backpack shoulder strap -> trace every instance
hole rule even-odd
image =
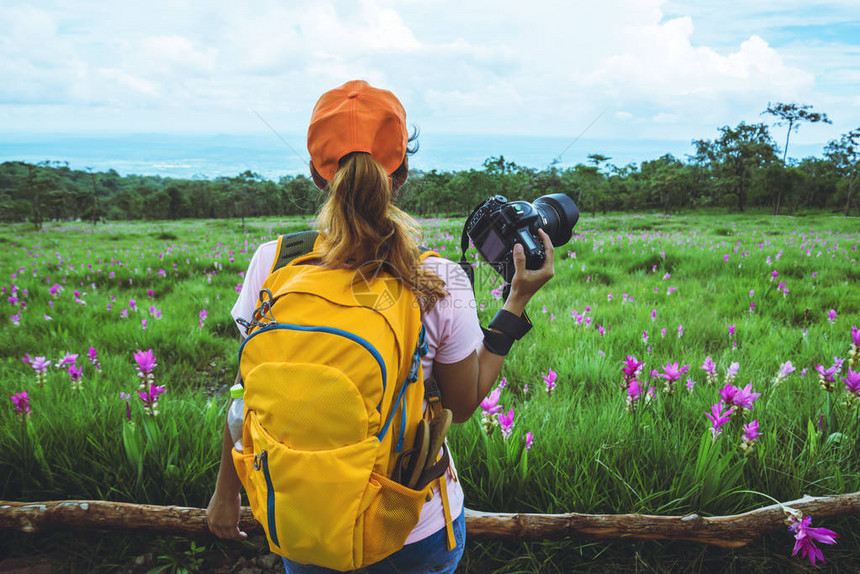
[[[423,262],[427,258],[431,256],[440,257],[439,253],[428,249],[424,246],[419,246],[419,259],[418,257],[419,262]]]
[[[309,253],[313,250],[315,242],[318,236],[318,232],[314,230],[310,230],[278,236],[277,255],[270,271],[270,274],[287,265],[294,259],[302,255]]]

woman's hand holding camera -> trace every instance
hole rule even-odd
[[[526,259],[522,245],[518,243],[514,246],[513,255],[515,273],[512,279],[511,292],[503,308],[517,315],[521,315],[532,296],[547,282],[554,276],[554,248],[551,240],[546,232],[542,229],[537,229],[543,242],[545,253],[545,259],[542,267],[536,270],[526,269]]]

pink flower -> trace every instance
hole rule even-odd
[[[640,361],[634,356],[628,355],[626,359],[622,362],[623,364],[622,370],[624,375],[625,382],[628,383],[640,374],[645,363]]]
[[[821,365],[816,365],[816,369],[819,373],[821,378],[825,381],[829,383],[835,382],[834,376],[838,370],[838,366],[834,365],[831,367],[826,369]]]
[[[664,378],[667,382],[667,384],[675,383],[676,381],[680,380],[683,374],[687,373],[690,365],[685,365],[679,369],[679,362],[672,363],[668,363],[662,367],[664,373],[658,375],[659,377]]]
[[[120,392],[119,396],[121,401],[122,400],[126,402],[126,416],[127,422],[132,422],[132,414],[130,404],[131,395],[127,393]]]
[[[730,384],[726,384],[719,392],[719,394],[723,402],[727,404],[733,404],[736,395],[738,390],[735,386]]]
[[[506,377],[502,377],[502,379],[498,386],[499,389],[501,389],[505,388],[506,384]]]
[[[501,388],[497,388],[492,390],[490,394],[480,403],[482,409],[489,417],[496,414],[503,409],[498,403],[500,398]]]
[[[734,407],[723,413],[724,403],[721,401],[711,406],[711,413],[705,412],[706,416],[711,420],[712,425],[710,429],[714,440],[721,434],[723,425],[730,420],[731,414],[735,411],[735,407]]]
[[[76,364],[71,364],[67,370],[67,374],[68,374],[72,382],[76,382],[80,380],[82,376],[82,369],[78,368]]]
[[[716,365],[710,356],[707,356],[703,364],[700,368],[704,370],[709,374],[715,374],[716,369]]]
[[[556,387],[557,374],[549,367],[549,371],[547,375],[542,375],[545,382],[548,395],[552,394]]]
[[[860,371],[856,372],[849,368],[847,373],[847,377],[841,377],[846,386],[846,391],[853,394],[855,397],[860,398]]]
[[[679,325],[678,329],[677,330],[677,334],[678,338],[681,338],[682,337],[684,333],[684,329],[683,325]]]
[[[656,309],[652,309],[651,314],[651,318],[652,322],[656,320],[657,313]]]
[[[856,325],[852,325],[852,333],[853,345],[856,347],[860,347],[860,330]]]
[[[78,354],[71,354],[68,350],[65,354],[55,365],[58,368],[62,368],[68,366],[66,365],[71,365],[76,364]]]
[[[751,422],[744,425],[743,428],[743,441],[752,444],[762,433],[758,433],[759,425],[757,419]]]
[[[729,337],[730,337],[734,336],[735,332],[736,325],[734,324],[730,324],[728,327],[728,333]]]
[[[498,420],[503,436],[507,440],[510,436],[512,432],[514,414],[514,410],[512,407],[506,415],[503,410],[498,416]]]
[[[130,309],[135,310],[136,310],[136,303],[135,299],[129,299],[129,301],[128,305]]]
[[[726,380],[730,382],[735,378],[739,370],[739,362],[732,362],[727,370],[726,375]]]
[[[525,447],[527,451],[530,450],[531,447],[533,443],[534,437],[533,433],[530,431],[526,433],[525,438]]]
[[[31,413],[31,409],[29,403],[29,398],[26,390],[9,396],[14,405],[15,411],[19,419],[22,419]]]
[[[139,376],[145,376],[150,375],[152,371],[157,365],[157,360],[153,353],[152,349],[150,349],[145,352],[140,350],[133,354],[134,358],[138,365],[137,369],[139,373]]]
[[[694,388],[695,384],[695,382],[692,378],[688,378],[686,382],[686,386],[689,391],[692,392]]]
[[[742,388],[736,387],[730,384],[725,385],[720,392],[720,396],[727,405],[733,405],[748,410],[753,410],[753,404],[761,395],[761,393],[755,393],[752,388],[751,382],[746,387]]]
[[[141,325],[143,330],[146,330],[148,322],[147,323],[147,319],[142,319],[141,321]]]
[[[811,516],[808,516],[799,521],[794,517],[792,517],[792,522],[789,526],[789,531],[795,533],[796,542],[791,556],[796,556],[799,551],[803,557],[808,558],[813,566],[816,564],[816,560],[819,559],[824,563],[823,553],[814,543],[819,542],[826,544],[835,544],[838,536],[834,531],[820,527],[814,528],[810,526],[811,522]]]
[[[139,390],[138,392],[140,399],[144,404],[144,411],[151,416],[155,416],[158,414],[157,405],[160,395],[167,391],[161,386],[152,385],[147,390]]]
[[[36,370],[37,373],[45,373],[46,369],[52,363],[43,356],[38,356],[33,358],[30,364],[32,368]]]

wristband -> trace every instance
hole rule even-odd
[[[510,336],[506,334],[493,331],[482,327],[484,335],[483,343],[486,349],[492,353],[503,356],[508,354],[509,351],[515,340]]]
[[[488,327],[500,331],[515,340],[519,340],[531,329],[532,324],[525,315],[518,316],[504,309],[500,309],[489,324]]]

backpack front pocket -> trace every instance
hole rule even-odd
[[[317,451],[298,451],[281,443],[259,424],[255,411],[248,411],[249,427],[254,451],[253,470],[248,472],[247,490],[253,490],[257,505],[252,505],[255,515],[265,529],[272,551],[302,564],[311,564],[342,570],[358,568],[362,563],[362,539],[364,532],[356,527],[364,522],[359,518],[375,496],[367,489],[380,441],[373,436],[360,442],[336,449]]]

